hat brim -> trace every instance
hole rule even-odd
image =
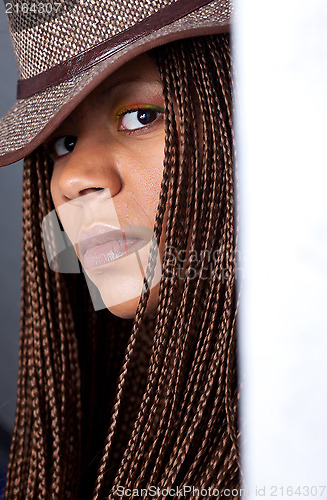
[[[230,26],[229,19],[222,19],[221,12],[221,5],[219,1],[214,1],[209,4],[166,26],[122,48],[97,64],[76,76],[24,99],[19,99],[0,121],[0,167],[13,163],[27,156],[45,141],[49,136],[89,93],[121,66],[133,58],[151,49],[178,39],[213,34],[228,32]]]

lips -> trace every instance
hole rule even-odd
[[[89,269],[105,265],[123,257],[136,252],[149,243],[153,234],[152,229],[139,226],[129,226],[121,230],[106,226],[95,226],[91,230],[81,232],[78,241],[78,251],[84,268]]]

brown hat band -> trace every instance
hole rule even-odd
[[[17,98],[21,99],[29,97],[52,86],[56,85],[73,77],[88,69],[117,52],[125,46],[130,44],[143,37],[183,17],[197,9],[208,4],[212,0],[177,0],[174,3],[169,5],[133,26],[103,42],[33,77],[17,81]]]

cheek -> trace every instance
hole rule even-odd
[[[55,184],[53,181],[53,177],[52,176],[50,183],[50,193],[54,207],[57,208],[58,202],[57,204],[57,200]]]
[[[60,203],[59,189],[58,178],[59,180],[60,171],[59,167],[54,167],[53,170],[50,181],[50,192],[53,203],[56,209],[58,207]]]
[[[131,190],[137,202],[153,224],[155,220],[160,193],[163,172],[164,154],[164,137],[161,137],[156,143],[151,145],[146,151],[139,155],[137,155],[137,160],[131,176]]]

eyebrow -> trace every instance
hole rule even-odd
[[[158,79],[147,79],[142,77],[134,76],[129,77],[123,77],[118,79],[110,85],[105,87],[101,92],[100,95],[103,99],[109,99],[111,94],[113,90],[121,85],[134,83],[138,82],[147,84],[148,83],[157,83],[162,85],[162,81]],[[67,121],[74,122],[73,113],[72,113],[64,120],[63,124]],[[90,107],[96,109],[98,106],[92,99],[89,103]]]

